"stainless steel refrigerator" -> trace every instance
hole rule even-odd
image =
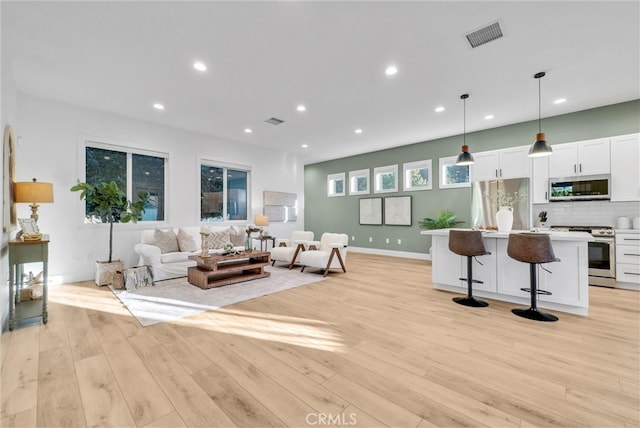
[[[472,227],[496,227],[496,213],[501,205],[499,199],[503,199],[505,196],[515,200],[513,204],[513,225],[512,230],[529,230],[531,227],[531,198],[529,182],[529,178],[516,178],[512,179],[490,180],[472,182],[471,223]]]

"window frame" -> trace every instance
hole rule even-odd
[[[197,181],[198,185],[197,189],[196,206],[196,224],[213,226],[218,225],[230,224],[237,225],[245,225],[253,222],[252,213],[252,193],[251,189],[252,175],[252,170],[251,166],[224,162],[219,161],[212,157],[206,155],[202,155],[197,157]],[[223,168],[223,211],[224,215],[222,220],[212,221],[203,221],[201,212],[202,206],[200,196],[202,194],[201,175],[201,167],[204,165],[215,168]],[[227,169],[243,171],[247,174],[247,197],[247,219],[243,219],[233,220],[228,218]]]
[[[398,192],[398,164],[381,166],[374,168],[374,193],[393,193]],[[378,178],[383,174],[387,174],[388,173],[393,173],[394,177],[394,188],[390,189],[381,189],[381,179]]]
[[[131,222],[127,223],[114,223],[114,227],[121,228],[136,228],[140,229],[156,227],[160,227],[169,224],[169,180],[170,154],[166,152],[162,152],[155,150],[151,150],[138,146],[124,143],[110,139],[82,134],[78,136],[77,152],[78,166],[78,179],[82,182],[86,182],[86,148],[92,148],[115,151],[126,153],[127,164],[126,167],[127,181],[125,190],[127,200],[133,200],[136,195],[133,195],[133,175],[132,154],[163,158],[164,160],[164,216],[164,220],[141,220],[136,223]],[[82,200],[78,208],[79,216],[82,227],[99,227],[108,223],[86,222],[86,202]]]
[[[403,163],[403,178],[404,176],[403,189],[405,191],[417,191],[432,190],[433,186],[433,179],[432,160],[430,159],[425,160]],[[421,186],[411,186],[410,181],[408,175],[411,170],[427,168],[428,174],[428,184]]]
[[[444,171],[446,166],[455,165],[457,157],[456,155],[452,156],[439,158],[439,189],[462,188],[471,187],[471,170],[470,165],[461,165],[468,168],[469,168],[468,181],[461,183],[446,183]]]
[[[341,197],[346,195],[346,176],[344,172],[341,173],[327,174],[327,197]],[[341,192],[335,192],[335,183],[341,180],[343,184]]]
[[[360,169],[362,170],[349,171],[349,195],[365,195],[370,194],[370,169]],[[366,178],[366,190],[358,191],[354,181],[360,178]]]

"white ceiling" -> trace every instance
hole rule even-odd
[[[548,74],[542,81],[542,117],[552,116],[639,98],[640,28],[639,1],[427,2],[300,1],[264,2],[20,2],[2,1],[2,67],[10,66],[19,91],[30,94],[214,136],[295,153],[310,163],[463,133],[461,94],[467,92],[467,132],[536,119],[538,115],[538,82],[532,75],[542,70]],[[472,50],[464,35],[499,19],[505,37]],[[207,73],[199,73],[191,67],[196,58],[208,65]],[[396,64],[400,72],[391,78],[383,74],[387,64]],[[286,121],[277,127],[264,122],[273,116]],[[303,102],[308,110],[300,114],[294,107]],[[165,111],[153,110],[155,101],[165,105]],[[433,112],[438,104],[447,108],[442,114]],[[563,96],[568,102],[557,105],[551,102]],[[496,115],[492,121],[483,119],[489,113]]]

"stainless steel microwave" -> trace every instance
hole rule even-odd
[[[555,178],[549,180],[549,189],[550,201],[590,200],[606,200],[610,199],[610,175],[598,175],[596,176],[584,176],[564,178]]]

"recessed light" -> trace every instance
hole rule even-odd
[[[145,171],[144,174],[146,175],[150,175],[150,172],[149,171]]]
[[[394,65],[389,65],[385,70],[385,74],[389,76],[397,74],[398,70],[396,66]]]
[[[439,113],[444,111],[446,109],[442,106],[439,106],[435,108],[435,112]]]
[[[197,70],[203,72],[207,70],[207,68],[205,64],[201,62],[197,61],[193,63],[193,67]]]
[[[494,115],[490,114],[486,115],[484,118],[485,120],[489,120],[494,118]]]
[[[565,98],[558,98],[560,99],[556,99],[553,103],[555,104],[559,104],[563,103],[567,101]]]
[[[248,128],[245,128],[244,131],[246,133],[252,133],[252,129]]]
[[[302,112],[306,111],[306,107],[303,105],[301,104],[296,107],[296,109],[297,111]]]
[[[155,103],[154,102],[153,107],[158,110],[163,110],[165,109],[164,105],[163,105],[159,103]]]
[[[357,134],[361,134],[363,131],[363,130],[358,128],[358,130],[357,128],[354,132]]]
[[[301,147],[304,148],[308,148],[308,144],[302,144]]]

